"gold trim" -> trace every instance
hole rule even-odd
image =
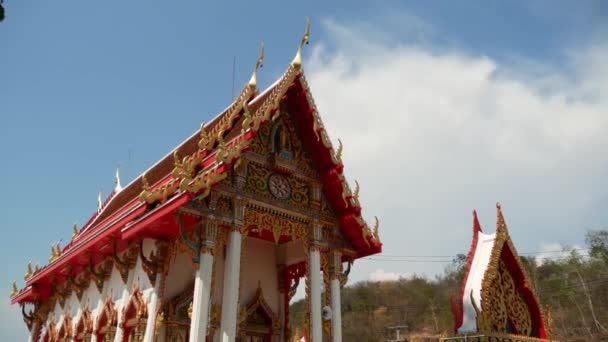
[[[302,62],[302,54],[303,46],[308,43],[310,35],[310,21],[308,17],[306,17],[306,26],[305,31],[300,42],[295,56],[291,64],[294,68],[298,70],[301,68]]]

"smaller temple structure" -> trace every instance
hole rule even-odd
[[[454,331],[456,336],[441,339],[442,342],[486,341],[491,342],[509,342],[550,341],[550,333],[536,294],[510,238],[500,205],[497,203],[497,227],[495,232],[491,234],[483,233],[475,211],[473,213],[473,239],[468,258],[458,301],[451,300],[451,307],[455,321]]]

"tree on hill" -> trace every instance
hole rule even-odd
[[[344,288],[342,292],[343,341],[384,341],[390,332],[387,328],[393,326],[407,326],[410,334],[452,334],[454,323],[449,304],[450,294],[459,294],[467,259],[466,255],[459,253],[445,269],[443,274],[436,276],[434,280],[418,276],[385,282],[366,281],[355,283]],[[542,262],[530,256],[520,258],[535,288],[542,306],[549,309],[551,320],[551,338],[563,341],[594,341],[608,335],[608,230],[589,231],[586,237],[587,250],[572,250],[565,256],[543,259]],[[292,331],[304,324],[304,300],[291,304],[290,311],[290,324]]]

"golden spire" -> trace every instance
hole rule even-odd
[[[248,85],[251,89],[255,91],[257,88],[257,77],[256,77],[258,69],[262,67],[263,66],[264,52],[264,44],[265,43],[261,42],[261,48],[260,53],[255,66],[254,69],[253,73],[248,83]]]
[[[76,223],[74,223],[73,226],[73,233],[71,237],[71,241],[74,241],[77,237],[79,234],[78,228]]]
[[[16,281],[13,281],[12,286],[12,290],[10,294],[10,298],[11,298],[15,297],[18,293],[19,291],[16,284]]]
[[[302,62],[302,57],[301,55],[304,44],[308,44],[310,33],[310,21],[308,17],[306,17],[306,26],[304,34],[298,47],[298,49],[296,55],[291,63],[293,67],[299,70],[301,68]]]
[[[32,265],[31,261],[29,261],[27,266],[27,270],[25,276],[24,275],[24,280],[26,281],[30,279],[33,273],[32,266]]]

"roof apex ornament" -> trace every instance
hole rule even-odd
[[[119,168],[117,165],[115,176],[115,190],[114,188],[115,193],[121,192],[120,191],[124,188],[122,188],[120,180],[120,175]]]
[[[304,44],[308,44],[310,33],[310,21],[308,17],[306,17],[306,26],[304,34],[298,47],[297,52],[291,64],[294,68],[298,70],[301,68],[302,62],[302,57],[301,55]]]
[[[248,83],[248,87],[253,91],[257,91],[257,72],[259,68],[263,67],[264,51],[264,44],[262,40],[261,44],[261,48],[260,53],[255,66],[251,77]]]
[[[13,281],[12,286],[12,290],[10,294],[10,298],[12,298],[16,296],[19,292],[18,288],[17,287],[16,281]]]
[[[473,226],[474,234],[477,232],[482,232],[482,229],[479,222],[476,210],[473,210]]]
[[[103,204],[102,199],[101,189],[100,191],[99,189],[97,200],[98,204],[98,208],[97,209],[98,213],[100,213],[102,209]]]
[[[33,271],[32,266],[32,262],[30,261],[28,261],[26,275],[25,273],[24,280],[26,281],[30,279],[34,272]]]
[[[55,260],[60,256],[61,252],[60,242],[57,243],[52,245],[51,246],[51,256],[49,259],[49,263],[53,262]]]
[[[73,232],[71,237],[71,241],[73,241],[78,237],[79,233],[78,227],[76,223],[74,223],[72,229],[73,227]]]

